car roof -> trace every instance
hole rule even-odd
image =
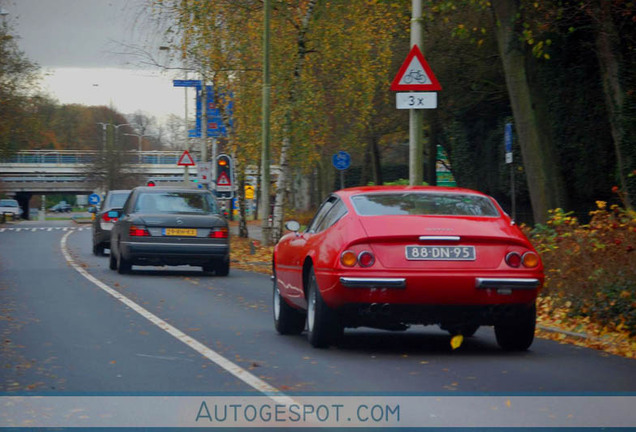
[[[441,193],[464,194],[472,194],[487,197],[488,195],[472,189],[452,187],[430,186],[419,186],[397,185],[393,185],[391,186],[366,186],[343,189],[335,192],[338,195],[342,197],[350,197],[354,195],[365,193],[401,192],[434,192]]]
[[[206,189],[201,189],[190,187],[161,186],[140,186],[133,189],[133,191],[146,192],[164,192],[168,191],[173,192],[195,192],[200,193],[211,192]]]

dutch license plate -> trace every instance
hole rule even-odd
[[[169,228],[165,228],[162,233],[166,236],[191,236],[196,237],[197,235],[197,230],[195,229],[170,228]]]
[[[476,259],[475,249],[474,246],[406,246],[406,260],[428,260],[451,261],[471,261]]]

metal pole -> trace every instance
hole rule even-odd
[[[409,185],[421,185],[423,181],[423,133],[422,129],[423,121],[423,110],[415,109],[409,110]],[[411,47],[415,45],[421,46],[423,41],[422,32],[422,0],[412,0],[411,37]]]
[[[265,246],[269,246],[271,239],[271,228],[269,224],[270,202],[270,197],[269,193],[270,185],[270,92],[271,88],[270,79],[270,30],[271,0],[264,0],[263,4],[264,9],[263,50],[263,78],[262,101],[262,144],[261,167],[260,204],[259,210],[262,226],[262,239]]]
[[[207,87],[205,83],[205,78],[202,79],[201,100],[201,135],[202,133],[201,142],[201,161],[204,163],[208,161],[207,150],[207,99]]]
[[[512,219],[516,221],[516,204],[515,191],[515,187],[514,170],[513,163],[511,163],[510,166],[510,173],[511,189],[511,193],[512,215]]]

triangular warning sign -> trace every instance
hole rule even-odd
[[[440,85],[417,45],[414,45],[408,55],[405,61],[400,68],[391,85],[390,89],[394,91],[438,91],[442,89]]]
[[[222,172],[218,177],[217,181],[217,185],[220,186],[231,186],[231,184],[230,180],[228,176],[225,172]]]
[[[193,166],[196,164],[195,163],[192,157],[187,150],[185,150],[179,159],[177,165],[180,166]]]

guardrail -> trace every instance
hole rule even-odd
[[[87,150],[22,150],[8,157],[0,158],[0,164],[88,164],[93,162],[101,153],[97,151]],[[176,165],[183,152],[184,151],[127,151],[126,153],[130,158],[131,162],[136,163],[159,165]],[[195,162],[200,159],[197,151],[190,151]]]

